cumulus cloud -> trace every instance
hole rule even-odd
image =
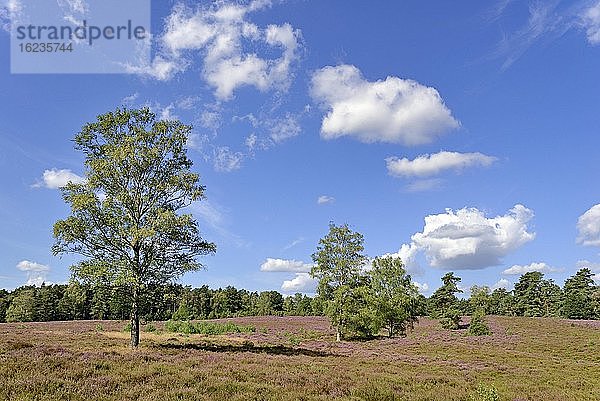
[[[586,31],[588,42],[593,45],[597,45],[600,44],[600,1],[598,1],[585,10],[581,16],[582,22],[584,27]]]
[[[44,171],[41,181],[32,186],[37,188],[41,187],[45,187],[51,189],[58,189],[65,186],[70,182],[77,184],[85,182],[84,178],[74,173],[68,169],[60,169],[53,168],[53,169]]]
[[[386,253],[380,257],[389,257],[400,258],[404,265],[406,271],[413,274],[421,274],[422,272],[421,266],[419,264],[416,259],[419,249],[413,244],[403,244],[399,250],[395,253]]]
[[[349,65],[327,66],[315,72],[311,80],[311,97],[328,111],[321,124],[321,138],[332,139],[344,136],[350,136],[367,143],[378,142],[400,143],[406,145],[416,145],[429,143],[445,132],[458,127],[459,123],[452,116],[436,89],[422,85],[415,81],[389,76],[384,80],[366,81],[357,67]]]
[[[317,200],[317,204],[321,205],[335,202],[335,198],[327,195],[320,195]]]
[[[515,265],[503,271],[502,274],[507,275],[521,275],[529,272],[533,272],[550,273],[557,272],[561,271],[561,269],[550,266],[544,262],[534,262],[528,265]]]
[[[577,223],[578,237],[577,242],[585,246],[600,246],[600,204],[596,204],[579,217]]]
[[[47,274],[50,270],[50,267],[39,263],[25,260],[19,262],[16,266],[18,270],[25,272],[27,275],[27,280],[26,285],[34,285],[39,286],[46,281]]]
[[[460,170],[474,166],[488,166],[497,160],[497,158],[479,153],[465,153],[442,151],[438,153],[421,155],[413,160],[405,158],[390,157],[386,159],[386,163],[389,174],[396,176],[402,176],[406,177],[413,176],[429,176],[438,174],[445,170]]]
[[[294,260],[290,260],[271,258],[267,258],[265,262],[260,266],[260,270],[264,272],[287,272],[308,273],[313,265],[307,264],[303,262]]]
[[[160,80],[169,80],[178,73],[188,69],[198,54],[202,56],[202,76],[213,89],[217,98],[221,100],[229,100],[238,88],[251,85],[261,91],[287,89],[293,76],[292,65],[298,58],[302,43],[302,34],[288,23],[279,25],[271,24],[263,28],[256,25],[247,18],[250,13],[269,7],[270,1],[256,0],[245,4],[236,2],[222,1],[192,9],[180,3],[173,8],[171,14],[166,18],[163,33],[158,37],[159,54],[150,66],[130,66],[131,71],[150,76]],[[267,53],[279,52],[279,57],[274,58],[262,57],[256,52],[260,49]]]
[[[419,252],[423,252],[431,266],[446,269],[479,269],[501,264],[502,258],[536,237],[534,233],[529,232],[527,224],[533,216],[533,212],[524,206],[517,204],[505,215],[490,218],[486,217],[485,213],[475,208],[465,208],[455,211],[448,208],[445,213],[425,216],[425,225],[422,232],[415,233],[411,238],[412,242],[402,246],[401,251],[405,253],[407,264]]]
[[[502,278],[496,282],[491,288],[492,290],[501,289],[510,290],[512,287],[512,283],[508,280],[504,278]]]
[[[284,281],[281,287],[282,291],[289,293],[295,292],[314,293],[316,290],[317,284],[317,280],[312,278],[309,273],[297,273],[293,279]]]

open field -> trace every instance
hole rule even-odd
[[[488,317],[494,335],[487,337],[467,337],[464,330],[450,332],[439,329],[435,321],[423,318],[407,338],[390,339],[384,338],[366,342],[334,342],[334,336],[326,318],[283,317],[255,317],[226,320],[256,327],[256,332],[216,336],[175,334],[163,331],[164,324],[154,323],[157,332],[143,332],[141,347],[135,351],[128,348],[128,333],[122,331],[126,322],[102,321],[0,324],[0,400],[9,400],[340,400],[468,400],[480,383],[497,388],[501,400],[600,400],[600,322],[579,322],[555,319]]]

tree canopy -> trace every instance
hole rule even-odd
[[[65,219],[57,221],[54,226],[55,243],[52,250],[56,254],[75,253],[85,258],[72,267],[74,277],[85,281],[124,284],[129,290],[131,298],[131,346],[136,347],[139,342],[139,301],[142,293],[149,285],[169,282],[185,273],[203,267],[196,257],[215,252],[217,247],[201,237],[197,223],[191,214],[179,212],[204,197],[205,188],[199,184],[199,175],[191,171],[192,162],[187,156],[186,143],[192,128],[177,121],[159,121],[148,108],[137,110],[120,109],[98,116],[97,121],[86,124],[74,139],[76,149],[82,152],[85,158],[85,182],[71,183],[62,188],[63,199],[71,207],[71,215]]]
[[[361,270],[367,261],[363,245],[364,239],[362,234],[353,231],[345,224],[340,226],[330,223],[328,234],[320,239],[316,252],[312,256],[314,264],[311,270],[311,275],[319,280],[318,289],[319,295],[328,301],[326,312],[336,330],[336,335],[338,342],[346,334],[353,319],[364,302],[359,290],[361,277]]]

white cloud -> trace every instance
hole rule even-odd
[[[240,248],[249,246],[249,242],[244,239],[230,230],[229,228],[232,222],[228,210],[222,206],[208,199],[204,199],[196,202],[189,206],[190,211],[198,220],[203,222],[217,234],[227,241],[233,243],[235,246]]]
[[[463,153],[442,151],[438,153],[421,155],[413,160],[405,158],[390,157],[386,159],[386,163],[388,171],[391,175],[398,176],[426,176],[435,175],[445,170],[461,170],[473,166],[488,166],[497,160],[497,158],[479,153]]]
[[[215,131],[221,126],[222,120],[222,116],[221,112],[217,107],[213,105],[212,107],[206,108],[201,112],[200,117],[200,121],[202,126],[211,130]]]
[[[406,271],[415,274],[421,274],[422,270],[416,259],[419,249],[413,244],[403,244],[397,253],[388,253],[381,256],[382,257],[389,257],[400,258],[404,265]]]
[[[228,146],[222,146],[216,148],[214,152],[214,159],[213,161],[215,170],[221,172],[230,172],[241,168],[244,155],[240,152],[234,152],[230,150]]]
[[[335,202],[335,198],[330,196],[324,195],[320,195],[317,200],[317,204],[321,205]]]
[[[224,216],[223,212],[216,207],[208,200],[204,199],[203,201],[195,202],[192,206],[194,214],[199,217],[208,224],[215,229],[219,229],[223,226],[224,222]]]
[[[595,2],[597,3],[585,10],[581,17],[583,25],[586,30],[587,38],[590,44],[595,45],[600,44],[600,1]]]
[[[301,128],[298,120],[298,116],[287,112],[283,118],[278,120],[274,120],[269,128],[270,134],[270,138],[276,143],[280,143],[286,140],[294,137],[299,135],[301,131]]]
[[[417,180],[406,185],[405,191],[410,193],[421,192],[429,191],[439,189],[445,181],[443,179],[435,178],[429,179]]]
[[[17,269],[27,273],[27,281],[26,285],[34,285],[39,286],[46,281],[47,274],[50,270],[50,267],[36,262],[32,262],[27,260],[23,260],[16,265]]]
[[[58,189],[65,186],[70,182],[77,184],[85,182],[84,178],[74,173],[68,169],[58,169],[54,168],[50,170],[45,170],[42,177],[42,181],[35,184],[32,186],[37,188],[41,187],[45,187],[51,189]]]
[[[585,246],[600,246],[600,204],[596,204],[579,217],[577,223],[578,237],[577,242]]]
[[[327,66],[313,73],[311,84],[311,94],[314,100],[321,104],[328,112],[322,121],[321,138],[332,139],[344,136],[351,136],[363,142],[384,142],[414,145],[429,143],[445,132],[458,127],[459,123],[452,116],[436,89],[422,85],[415,81],[389,76],[385,79],[373,82],[365,80],[357,67],[350,65]]]
[[[305,112],[293,113],[287,112],[282,116],[273,117],[270,115],[274,110],[269,113],[262,113],[258,117],[252,113],[242,116],[235,116],[233,121],[246,121],[256,130],[266,131],[267,135],[259,137],[254,133],[247,137],[245,142],[247,146],[251,151],[257,148],[265,150],[288,140],[299,135],[302,131],[300,120]]]
[[[600,263],[587,261],[588,260],[581,260],[577,262],[577,268],[580,269],[587,268],[591,270],[594,274],[592,277],[594,281],[595,281],[597,285],[600,285]]]
[[[314,293],[316,290],[317,280],[312,278],[309,273],[297,273],[295,278],[283,282],[281,287],[282,291],[290,293],[295,292]]]
[[[507,275],[521,275],[530,272],[552,273],[561,271],[561,269],[555,268],[550,266],[544,262],[534,262],[528,265],[515,265],[503,271],[502,274]]]
[[[404,244],[401,249],[408,256],[407,263],[419,251],[424,252],[430,266],[448,269],[478,269],[501,264],[502,258],[516,249],[535,238],[535,233],[528,232],[527,222],[533,217],[533,212],[522,205],[515,205],[506,215],[490,218],[486,217],[483,212],[475,208],[465,208],[455,211],[448,209],[442,214],[425,216],[425,225],[423,231],[413,234],[410,245]]]
[[[303,242],[304,242],[305,238],[301,237],[294,240],[288,244],[283,248],[283,251],[289,250],[290,249]]]
[[[596,272],[600,273],[600,262],[591,262],[587,260],[581,260],[576,263],[578,269],[587,268],[594,272]]]
[[[198,6],[194,10],[180,3],[173,8],[171,14],[166,18],[164,30],[158,39],[161,50],[151,66],[130,67],[131,71],[147,75],[160,80],[169,80],[178,73],[184,71],[192,64],[198,52],[203,56],[202,76],[215,91],[215,96],[221,100],[229,100],[238,88],[251,85],[261,91],[274,90],[286,90],[292,78],[292,64],[298,59],[302,41],[301,32],[287,23],[261,28],[248,20],[248,14],[271,5],[271,1],[253,1],[247,4],[243,4],[225,1],[219,1],[207,6]],[[272,58],[262,57],[255,51],[260,49],[269,54],[280,50],[280,57]]]
[[[413,283],[418,289],[421,294],[425,295],[429,292],[430,288],[428,284],[429,283],[420,283],[416,281],[413,281]]]
[[[173,113],[175,108],[175,105],[171,103],[167,106],[163,108],[161,108],[159,115],[159,119],[162,120],[168,121],[169,120],[175,120],[179,119],[179,117]]]
[[[123,98],[121,102],[123,104],[132,107],[139,97],[139,93],[137,92]]]
[[[494,285],[492,285],[491,289],[494,290],[502,288],[502,289],[509,290],[512,288],[512,283],[508,280],[504,278],[499,279]]]
[[[258,139],[257,135],[253,133],[246,137],[246,138],[244,142],[247,147],[250,151],[253,151],[256,146]]]
[[[261,265],[260,270],[264,272],[289,272],[308,273],[313,265],[307,264],[303,262],[294,260],[290,260],[271,258],[267,258],[265,262]]]

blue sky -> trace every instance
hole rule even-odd
[[[82,125],[119,106],[152,108],[158,115],[195,125],[189,154],[207,189],[207,199],[191,207],[206,238],[218,244],[217,254],[202,259],[208,269],[183,276],[184,284],[312,293],[314,285],[307,274],[317,242],[327,231],[329,222],[346,223],[364,235],[367,255],[399,254],[427,296],[439,285],[441,276],[450,269],[463,279],[462,288],[476,284],[510,288],[522,272],[540,270],[560,284],[582,266],[592,267],[600,280],[600,157],[600,5],[599,1],[393,2],[333,1],[172,2],[152,1],[152,61],[129,67],[129,74],[10,74],[10,35],[6,30],[19,6],[18,0],[2,0],[0,42],[0,184],[0,287],[11,289],[29,282],[66,282],[73,257],[52,257],[52,223],[68,214],[57,187],[84,174],[81,157],[70,142]],[[84,0],[63,0],[69,6],[86,10]]]

